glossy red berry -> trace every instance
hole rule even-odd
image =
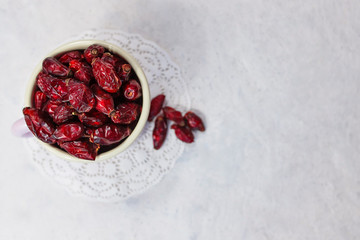
[[[132,130],[128,127],[121,126],[114,124],[107,124],[93,130],[90,137],[90,141],[97,144],[104,145],[109,145],[120,142],[122,140],[129,136]]]
[[[78,114],[77,115],[81,123],[82,122],[85,126],[92,127],[99,127],[106,123],[108,121],[108,117],[99,111],[93,110],[92,111],[84,113]]]
[[[67,77],[71,75],[71,72],[69,68],[64,65],[54,57],[49,57],[43,60],[43,70],[47,73],[57,77]]]
[[[175,130],[175,133],[178,139],[186,143],[192,143],[194,140],[194,136],[191,130],[191,129],[186,126],[182,126],[175,124],[173,124],[170,128]]]
[[[71,61],[70,61],[69,65],[70,69],[74,72],[74,78],[80,81],[85,83],[87,86],[91,80],[94,76],[93,75],[92,69],[91,67],[87,62],[76,59]]]
[[[203,122],[199,116],[198,116],[194,113],[190,111],[184,115],[184,117],[186,120],[187,124],[190,128],[194,130],[205,131],[205,128]]]
[[[55,129],[52,123],[48,117],[42,112],[35,108],[25,107],[23,110],[24,118],[27,125],[29,129],[37,138],[46,143],[53,144],[56,142],[56,141],[52,135],[55,130]]]
[[[95,107],[98,111],[103,113],[104,114],[109,115],[113,110],[114,112],[114,104],[113,97],[108,93],[101,89],[97,84],[93,84],[91,87],[91,89],[95,97],[96,101]]]
[[[108,52],[106,52],[102,55],[101,60],[108,63],[109,63],[114,67],[116,67],[120,60],[119,58],[112,54]]]
[[[139,98],[142,94],[141,91],[141,87],[139,83],[135,80],[131,80],[127,82],[126,82],[124,86],[124,97],[129,100],[135,100]]]
[[[47,101],[48,100],[46,96],[43,92],[39,91],[36,91],[35,95],[34,96],[34,104],[36,109],[41,110],[42,110],[42,109]]]
[[[163,111],[166,119],[173,121],[177,124],[181,126],[185,126],[185,122],[181,113],[173,108],[168,106],[167,106],[163,108]]]
[[[60,56],[59,61],[60,62],[63,64],[69,64],[71,60],[80,59],[84,58],[83,57],[80,51],[71,51],[67,52]]]
[[[149,114],[148,121],[152,121],[155,116],[161,111],[165,98],[165,95],[161,94],[151,100],[150,112]]]
[[[86,140],[76,140],[78,141],[62,142],[58,142],[59,146],[70,154],[78,158],[88,160],[95,160],[98,151],[100,147],[99,145],[90,142]]]
[[[138,104],[130,102],[124,102],[126,103],[122,103],[117,106],[115,111],[113,111],[110,115],[111,119],[114,123],[123,124],[129,124],[136,120],[138,117],[141,111],[141,106]]]
[[[129,80],[129,76],[131,72],[131,68],[132,69],[130,64],[122,64],[119,72],[120,79],[123,81],[127,81]]]
[[[97,58],[102,56],[105,51],[105,48],[97,44],[94,44],[90,46],[84,51],[84,56],[87,62],[91,64],[94,58]]]
[[[45,73],[44,72],[40,72],[37,77],[37,85],[44,94],[49,98],[53,100],[66,100],[67,98],[67,90],[66,81],[61,79],[56,78]]]
[[[88,87],[83,83],[78,81],[72,80],[68,82],[68,98],[71,105],[76,111],[80,113],[85,112],[89,112],[95,105],[95,98],[92,92],[89,87]]]
[[[113,66],[109,63],[104,61],[99,58],[97,58],[93,60],[92,65],[93,74],[99,86],[103,89],[108,92],[113,93],[117,92],[121,86],[122,83],[119,77],[115,71]]]
[[[84,126],[80,123],[65,123],[67,124],[63,124],[57,127],[53,134],[53,136],[56,140],[64,142],[65,141],[73,141],[78,139],[82,137],[84,133]]]
[[[61,104],[62,106],[62,102],[61,101],[51,100],[51,99],[47,101],[42,109],[42,111],[46,112],[47,113],[48,113],[51,118],[54,118],[55,111]]]
[[[156,150],[160,149],[164,142],[166,137],[168,128],[167,126],[167,122],[164,116],[162,115],[161,115],[156,118],[152,136],[153,140],[153,145]]]
[[[74,114],[73,116],[74,109],[72,107],[65,103],[64,103],[60,105],[54,110],[53,119],[53,121],[57,124],[65,123],[67,121],[73,118]]]

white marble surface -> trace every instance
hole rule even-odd
[[[359,154],[360,80],[360,3],[355,0],[287,0],[180,1],[12,1],[0,0],[0,55],[1,77],[0,99],[1,113],[0,210],[0,239],[240,239],[360,239],[360,163]],[[91,28],[117,28],[124,31],[138,33],[162,46],[182,68],[192,96],[192,106],[205,116],[207,129],[206,134],[196,134],[196,143],[188,146],[172,171],[157,185],[144,194],[116,204],[107,204],[90,202],[71,196],[62,188],[42,175],[34,166],[21,140],[11,136],[10,126],[21,114],[25,85],[34,65],[55,46],[75,33]]]

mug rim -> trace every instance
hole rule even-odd
[[[56,48],[47,54],[35,67],[31,75],[26,88],[24,102],[24,107],[33,107],[33,103],[32,99],[36,85],[36,78],[40,70],[41,72],[43,59],[47,57],[53,57],[61,53],[69,51],[84,49],[93,44],[98,44],[106,48],[109,52],[117,54],[123,58],[129,63],[139,79],[142,90],[142,110],[138,121],[135,127],[131,133],[121,144],[110,150],[102,153],[96,156],[95,160],[89,160],[81,159],[71,155],[65,151],[56,147],[53,145],[43,142],[35,137],[38,142],[40,143],[50,152],[59,157],[70,161],[83,162],[99,162],[110,158],[120,153],[130,146],[135,141],[142,131],[146,124],[150,109],[150,93],[147,79],[140,65],[132,55],[123,49],[111,43],[105,41],[93,39],[86,39],[84,40],[77,40],[66,43]]]

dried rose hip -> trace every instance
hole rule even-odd
[[[54,118],[55,110],[63,103],[60,101],[52,100],[48,100],[45,104],[42,110],[42,111],[46,112],[51,116],[49,117]]]
[[[167,123],[165,117],[162,115],[161,115],[156,118],[152,136],[153,140],[154,149],[158,150],[159,149],[160,149],[166,137],[168,128],[167,125]]]
[[[37,109],[28,107],[25,107],[23,110],[25,121],[28,127],[33,134],[42,141],[46,143],[53,144],[56,142],[52,135],[55,130],[54,126],[45,114]]]
[[[70,61],[76,59],[82,59],[83,57],[80,51],[69,51],[71,52],[67,52],[62,55],[59,59],[59,61],[63,64],[69,64]]]
[[[61,79],[56,78],[47,74],[43,72],[40,72],[37,77],[37,85],[44,94],[49,98],[53,100],[66,100],[67,98],[67,90],[66,81]]]
[[[102,90],[97,84],[93,84],[91,87],[91,89],[96,99],[96,102],[95,107],[98,111],[103,113],[104,114],[109,115],[113,110],[114,112],[114,102],[112,96],[108,93]]]
[[[57,124],[65,123],[67,121],[73,118],[74,114],[73,116],[74,109],[70,106],[67,104],[64,103],[60,105],[54,110],[53,119],[53,121]]]
[[[116,111],[113,111],[110,115],[111,119],[114,123],[123,124],[129,124],[136,120],[138,117],[141,111],[141,106],[138,104],[130,102],[124,102],[126,103],[122,103],[117,106]]]
[[[190,111],[184,115],[184,117],[186,120],[187,124],[190,128],[194,130],[205,131],[205,128],[203,123],[200,117],[198,116],[194,113]]]
[[[173,121],[177,124],[181,126],[185,126],[185,122],[182,116],[181,112],[178,111],[171,107],[167,106],[163,108],[163,110],[164,114],[167,119]]]
[[[148,119],[148,121],[152,121],[155,116],[161,111],[163,104],[163,103],[165,99],[165,95],[161,94],[152,99],[151,104],[150,111]]]
[[[93,59],[99,57],[101,57],[104,52],[105,52],[105,48],[97,44],[94,44],[90,46],[84,51],[84,56],[87,62],[91,64]]]
[[[87,87],[84,83],[73,80],[72,80],[68,82],[68,98],[70,103],[75,110],[80,113],[84,112],[88,112],[94,107],[95,103],[96,102],[93,94],[89,87]]]
[[[63,142],[58,142],[59,146],[70,154],[74,156],[82,159],[91,160],[95,160],[98,151],[100,147],[100,146],[96,144],[88,142],[87,140],[77,140],[79,141]]]
[[[90,142],[91,142],[102,145],[110,145],[119,142],[131,134],[131,129],[128,127],[121,126],[114,124],[107,124],[100,127],[98,128],[93,130],[90,137]]]
[[[74,72],[74,78],[75,78],[83,82],[84,82],[87,86],[93,77],[94,77],[93,74],[91,66],[87,63],[78,59],[73,59],[75,60],[70,61],[69,65],[70,69]]]
[[[66,141],[73,141],[78,139],[82,137],[84,133],[84,126],[80,123],[66,123],[68,124],[63,124],[57,127],[53,134],[53,137],[59,141],[65,142]]]
[[[129,76],[131,72],[131,68],[132,69],[130,64],[122,64],[119,72],[120,79],[123,81],[127,81],[129,80]]]
[[[182,126],[175,124],[173,124],[170,128],[175,130],[175,133],[178,139],[186,143],[192,143],[194,140],[194,136],[191,130],[191,129],[186,126]]]
[[[116,67],[120,60],[119,58],[114,55],[110,54],[112,53],[106,52],[102,55],[101,60],[103,60],[105,62],[109,63],[114,67]]]
[[[117,92],[121,86],[122,83],[119,77],[115,71],[113,66],[109,63],[104,61],[99,58],[97,58],[93,60],[92,64],[93,74],[99,86],[103,89],[108,92],[113,93]]]
[[[36,92],[34,96],[34,104],[36,109],[41,110],[42,110],[43,107],[47,101],[47,97],[46,96],[43,92],[39,91],[36,91]]]
[[[106,123],[108,120],[107,116],[100,112],[95,110],[92,110],[89,112],[78,114],[77,115],[81,123],[82,122],[85,126],[92,127],[99,127]]]
[[[141,87],[139,83],[135,80],[131,80],[127,82],[126,82],[124,86],[124,96],[129,100],[135,100],[139,98],[142,94],[141,93]]]
[[[61,77],[67,77],[71,75],[71,72],[69,68],[64,65],[54,57],[47,57],[43,62],[43,69],[45,72],[50,74],[54,76]]]

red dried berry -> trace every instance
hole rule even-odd
[[[167,127],[167,122],[163,115],[161,115],[156,118],[152,136],[153,140],[153,145],[156,150],[160,149],[164,142],[166,137],[168,128]]]
[[[109,145],[120,142],[122,140],[129,136],[132,130],[128,127],[121,126],[114,124],[107,124],[103,126],[93,130],[90,137],[90,141],[97,144],[104,145]]]
[[[52,135],[55,130],[55,129],[52,123],[48,117],[42,112],[37,109],[28,107],[25,107],[23,110],[24,118],[27,125],[29,129],[37,138],[46,143],[53,144],[56,142]]]
[[[141,87],[139,83],[135,80],[131,80],[127,82],[126,82],[124,86],[124,96],[129,100],[135,100],[139,98],[142,94],[141,93]]]
[[[87,62],[91,64],[94,58],[96,58],[101,57],[104,52],[105,52],[105,48],[97,44],[94,44],[90,46],[84,51],[84,56]]]
[[[108,63],[109,63],[114,67],[116,67],[120,60],[119,58],[112,54],[108,52],[106,52],[102,55],[101,60]]]
[[[47,97],[46,96],[43,92],[39,91],[36,91],[35,95],[34,96],[34,104],[36,109],[41,110],[42,110],[42,109],[47,101]]]
[[[43,70],[47,73],[48,73],[54,76],[61,77],[67,77],[71,75],[71,72],[69,68],[64,65],[54,57],[49,57],[43,60]]]
[[[74,109],[70,106],[64,103],[60,105],[54,110],[53,119],[53,121],[57,124],[65,123],[67,121],[73,118],[74,114],[73,116]]]
[[[70,69],[74,72],[74,78],[75,78],[80,81],[85,83],[87,86],[93,77],[94,77],[93,74],[91,66],[87,63],[83,61],[76,59],[71,61],[70,61],[69,65]]]
[[[175,124],[173,124],[170,128],[175,130],[175,133],[178,139],[186,143],[192,143],[194,140],[194,136],[191,130],[191,129],[186,126],[182,126]]]
[[[83,65],[85,63],[80,59],[74,59],[70,61],[69,64],[69,68],[74,72],[78,71]]]
[[[168,106],[167,106],[163,108],[163,110],[164,114],[167,119],[173,121],[177,124],[181,126],[185,126],[185,122],[181,113],[173,108]]]
[[[87,87],[84,83],[73,80],[68,81],[68,98],[71,105],[76,111],[80,113],[85,112],[89,112],[94,106],[96,101],[94,96],[92,92],[89,87]]]
[[[45,73],[44,72],[40,72],[37,77],[37,85],[44,94],[49,98],[53,100],[64,100],[64,102],[67,98],[67,90],[66,81],[61,79],[56,78]]]
[[[99,145],[92,143],[91,143],[86,140],[77,140],[79,141],[63,142],[58,142],[59,146],[70,154],[78,158],[88,160],[95,160],[98,151],[100,147]]]
[[[122,81],[127,81],[129,80],[129,76],[131,72],[131,68],[132,69],[130,64],[122,64],[119,72],[119,76]]]
[[[62,102],[60,101],[52,100],[48,100],[45,104],[42,110],[42,111],[46,112],[51,116],[49,117],[54,118],[55,111],[61,104],[62,106]]]
[[[111,64],[104,61],[99,58],[97,58],[92,62],[93,74],[99,86],[103,89],[108,92],[113,93],[117,92],[121,86],[122,83],[114,69],[114,68]]]
[[[186,120],[187,124],[190,128],[194,130],[205,131],[205,128],[203,123],[200,117],[198,116],[194,113],[190,111],[184,115],[184,117]]]
[[[122,103],[117,106],[116,111],[113,111],[110,115],[111,119],[114,123],[123,124],[129,124],[136,120],[138,117],[141,111],[141,107],[139,104],[128,102],[124,102],[126,103]]]
[[[113,110],[114,112],[114,102],[112,96],[108,93],[102,90],[98,85],[94,84],[91,87],[91,89],[96,99],[96,103],[95,107],[98,111],[103,113],[104,114],[109,115]]]
[[[85,113],[77,114],[78,117],[81,123],[82,122],[85,126],[92,127],[99,127],[106,123],[108,120],[107,116],[100,112],[95,110],[92,110],[92,111]]]
[[[83,57],[80,51],[70,51],[65,53],[59,58],[59,62],[61,62],[63,64],[69,64],[71,60],[79,59],[83,59],[81,58]]]
[[[69,141],[73,141],[78,139],[82,137],[84,133],[84,126],[80,123],[66,123],[68,124],[63,124],[57,127],[53,134],[53,137],[59,141],[64,142]]]
[[[161,111],[163,104],[163,103],[165,99],[165,95],[161,94],[152,99],[151,104],[150,111],[148,119],[148,121],[152,121],[155,116]]]

